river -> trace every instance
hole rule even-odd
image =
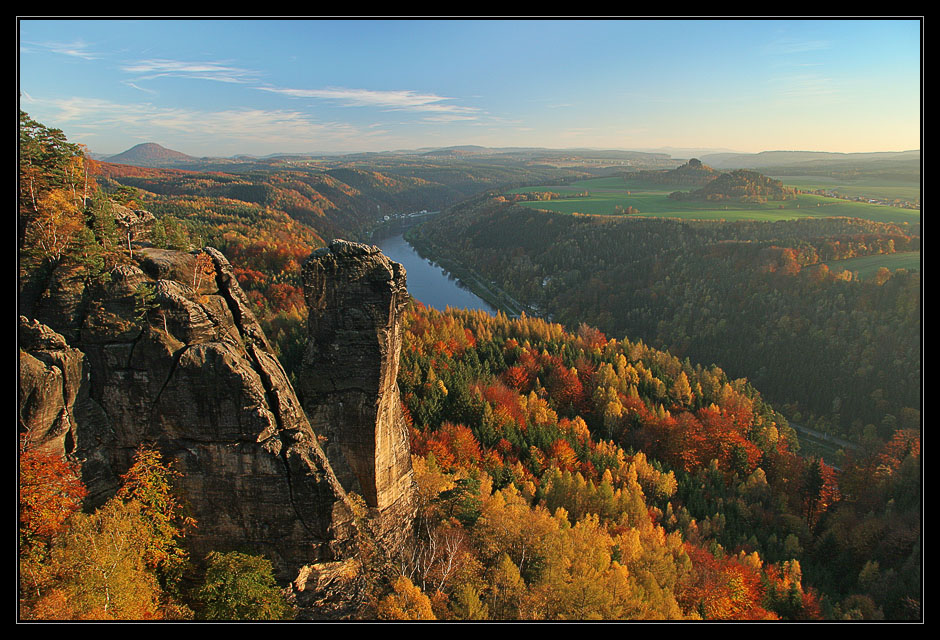
[[[447,307],[482,310],[495,315],[496,311],[492,306],[477,296],[439,266],[420,256],[407,242],[400,233],[377,241],[377,245],[388,258],[405,266],[407,274],[407,287],[410,295],[426,305],[442,311]]]

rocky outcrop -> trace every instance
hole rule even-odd
[[[345,491],[336,479],[290,383],[254,317],[225,257],[213,249],[191,253],[138,249],[133,263],[118,267],[66,324],[79,335],[71,351],[62,337],[26,321],[21,356],[21,421],[63,442],[62,450],[81,460],[83,477],[94,503],[110,497],[141,443],[154,443],[182,472],[180,491],[199,525],[186,541],[196,556],[210,550],[250,549],[270,557],[283,578],[294,578],[299,566],[344,556],[352,539],[352,516]],[[62,308],[55,298],[72,299],[75,293],[65,290],[47,292],[51,307]],[[50,402],[37,402],[60,387],[64,390]],[[84,371],[62,377],[56,371]]]
[[[65,456],[72,453],[75,447],[76,427],[74,408],[80,389],[87,389],[87,372],[82,352],[68,345],[63,336],[37,321],[20,316],[19,321],[19,432],[28,445],[50,454]]]
[[[325,450],[341,483],[347,491],[361,495],[372,512],[379,537],[396,543],[408,535],[413,513],[414,483],[410,457],[409,436],[401,408],[397,379],[401,341],[400,321],[407,294],[404,268],[385,257],[377,247],[335,240],[326,248],[316,250],[302,266],[304,294],[308,309],[308,341],[299,377],[299,392],[314,430],[326,437]]]
[[[346,490],[362,495],[374,519],[373,531],[387,545],[398,544],[408,535],[413,508],[413,486],[407,430],[402,419],[396,380],[400,342],[398,317],[406,298],[404,271],[372,248],[335,241],[330,249],[314,253],[305,269],[305,285],[311,305],[311,342],[304,370],[306,405],[302,404],[255,318],[225,256],[211,248],[189,253],[135,247],[133,261],[113,269],[108,277],[91,286],[69,271],[64,278],[53,271],[34,308],[45,313],[51,328],[22,317],[20,333],[20,429],[43,446],[82,462],[82,476],[94,505],[112,496],[140,444],[155,444],[182,474],[179,489],[199,527],[186,538],[195,558],[211,550],[253,550],[271,558],[281,579],[296,579],[302,566],[310,575],[333,575],[323,567],[340,566],[355,550],[358,507],[351,502]]]

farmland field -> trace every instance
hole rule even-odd
[[[916,223],[920,221],[920,211],[844,200],[802,193],[796,199],[784,201],[770,201],[758,204],[675,201],[668,198],[669,193],[678,190],[689,191],[689,187],[637,182],[625,182],[620,176],[586,180],[564,185],[537,186],[514,189],[509,193],[518,193],[551,191],[561,195],[572,194],[571,198],[519,203],[524,206],[570,214],[615,215],[615,206],[631,206],[638,210],[634,217],[662,217],[704,220],[786,220],[807,217],[856,217],[881,222],[905,222]],[[574,196],[585,191],[589,192],[587,196]]]
[[[919,271],[921,267],[921,253],[916,251],[890,254],[881,254],[831,261],[824,263],[834,272],[840,272],[845,270],[857,272],[859,279],[864,280],[873,277],[881,267],[885,267],[892,271],[899,269],[905,269],[909,271]]]
[[[878,198],[888,200],[899,199],[913,202],[920,200],[921,191],[919,182],[904,180],[871,179],[861,178],[854,180],[842,180],[817,176],[788,176],[774,175],[768,171],[770,176],[780,179],[784,184],[804,190],[827,189],[849,197]]]

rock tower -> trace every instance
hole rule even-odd
[[[385,257],[377,247],[334,239],[328,247],[316,250],[302,266],[304,294],[309,313],[307,345],[297,387],[313,429],[327,438],[323,448],[344,490],[361,495],[370,509],[379,537],[393,544],[409,535],[408,526],[413,517],[414,483],[410,457],[409,436],[401,408],[397,379],[401,341],[400,317],[407,300],[405,268]]]

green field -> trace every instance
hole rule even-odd
[[[519,203],[524,206],[570,214],[615,215],[615,206],[632,206],[640,212],[631,217],[662,217],[704,220],[761,220],[772,221],[811,217],[856,217],[881,222],[905,222],[916,223],[920,221],[920,211],[803,194],[792,200],[754,204],[675,201],[668,198],[669,193],[679,190],[688,191],[689,187],[632,182],[627,182],[618,177],[585,180],[565,185],[523,187],[509,192],[514,193],[552,191],[562,195],[587,191],[590,195],[545,201]]]
[[[881,267],[885,267],[892,271],[899,269],[905,269],[909,271],[919,271],[921,267],[921,252],[901,252],[892,254],[880,254],[840,260],[831,261],[824,263],[834,272],[849,271],[856,272],[859,279],[863,280],[873,277]]]
[[[818,189],[826,189],[850,197],[857,197],[891,200],[898,199],[904,201],[915,202],[920,200],[921,191],[919,182],[914,182],[907,180],[900,180],[872,179],[860,178],[856,180],[842,180],[817,176],[774,175],[769,172],[767,175],[780,179],[785,185],[794,187],[806,191]]]

